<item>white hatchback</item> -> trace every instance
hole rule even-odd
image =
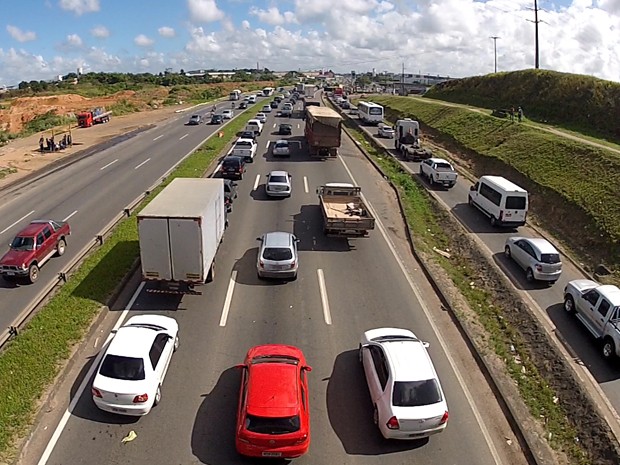
[[[221,114],[223,119],[232,119],[234,116],[234,111],[230,109],[225,109],[227,110],[223,110]]]
[[[91,391],[94,402],[99,409],[121,415],[138,416],[146,415],[161,399],[161,388],[173,354],[179,346],[178,323],[172,318],[160,315],[139,315],[131,318],[117,330],[113,338],[107,347],[92,384]]]
[[[292,192],[291,175],[285,171],[271,171],[267,176],[266,186],[265,184],[266,194],[270,197],[290,197]]]
[[[266,121],[266,117],[265,113],[261,112],[260,112],[256,114],[255,119],[259,120],[260,122],[264,124]]]
[[[290,149],[289,142],[285,140],[277,140],[274,145],[272,151],[274,156],[290,156]]]
[[[548,241],[542,238],[510,237],[506,240],[504,253],[507,258],[512,258],[526,273],[526,279],[528,282],[539,281],[546,281],[549,285],[553,285],[560,277],[562,272],[562,263],[560,254],[556,248]]]
[[[271,113],[272,109],[270,105],[264,105],[261,110],[261,112],[266,113]]]
[[[366,331],[361,338],[359,350],[359,357],[364,370],[374,410],[373,419],[383,436],[387,439],[414,440],[442,432],[446,428],[449,415],[446,400],[438,377],[427,350],[428,343],[420,341],[410,330],[394,328],[379,328]]]

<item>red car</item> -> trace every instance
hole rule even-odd
[[[54,255],[61,256],[65,253],[67,237],[70,233],[69,223],[50,220],[37,220],[32,222],[16,235],[10,245],[10,249],[0,260],[0,275],[7,280],[23,277],[33,284],[38,278],[40,267]]]
[[[285,345],[272,344],[257,346],[249,350],[243,364],[237,367],[243,369],[238,409],[236,433],[236,448],[241,455],[253,457],[282,458],[295,458],[307,453],[310,442],[309,395],[306,373],[312,370],[307,366],[303,353],[296,347]]]

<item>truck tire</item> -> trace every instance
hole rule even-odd
[[[612,338],[608,336],[604,338],[602,346],[602,354],[604,358],[609,360],[615,356],[616,349],[615,348],[615,344]]]
[[[56,249],[56,254],[57,256],[61,256],[65,253],[66,247],[66,242],[64,239],[60,239],[57,244]]]
[[[29,268],[28,277],[28,281],[32,284],[36,282],[38,280],[39,276],[39,268],[37,264],[31,264]]]
[[[575,312],[575,305],[573,297],[570,295],[566,295],[564,301],[563,309],[568,313],[571,314]]]
[[[212,282],[214,280],[215,276],[215,259],[214,259],[211,265],[206,279],[206,283]]]

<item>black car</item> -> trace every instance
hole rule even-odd
[[[243,157],[235,156],[228,156],[223,159],[221,170],[221,176],[226,179],[236,179],[241,180],[245,171],[245,160]]]
[[[228,212],[232,211],[232,206],[234,199],[238,197],[237,188],[237,183],[229,179],[224,179],[224,190],[225,202]]]
[[[278,134],[281,135],[292,135],[292,125],[290,124],[284,123],[279,125]]]
[[[240,103],[238,108],[241,109],[247,109],[248,107],[247,103],[246,102],[242,102]]]
[[[249,139],[256,140],[256,133],[252,131],[242,131],[239,136],[240,139]]]
[[[274,109],[278,108],[278,102],[274,100],[274,101],[271,102],[270,105],[271,108]]]
[[[223,123],[223,119],[222,115],[218,114],[216,114],[211,117],[211,124],[221,124]]]

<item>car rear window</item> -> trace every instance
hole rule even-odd
[[[282,183],[286,183],[287,181],[287,176],[273,175],[269,177],[269,182]]]
[[[286,148],[288,147],[288,143],[286,142],[282,142],[280,143],[276,143],[275,147],[278,148]]]
[[[452,170],[452,166],[450,164],[446,163],[436,163],[435,168],[437,169],[435,170],[441,171],[443,170],[450,171]]]
[[[427,380],[402,382],[395,382],[393,394],[393,406],[411,407],[429,405],[442,401],[442,396],[436,378]]]
[[[34,250],[34,237],[24,237],[16,236],[13,240],[10,246],[12,249],[23,250]]]
[[[507,209],[516,210],[524,210],[526,207],[526,198],[522,196],[507,196],[506,199],[506,204],[505,208]]]
[[[551,253],[549,254],[541,254],[541,261],[542,263],[553,264],[559,263],[561,262],[560,255],[555,253]]]
[[[236,167],[240,165],[239,161],[237,160],[224,160],[223,165],[221,166],[228,167]]]
[[[246,417],[245,426],[248,431],[250,431],[261,434],[284,434],[296,432],[300,430],[300,418],[298,415],[289,417],[261,417],[248,414]]]
[[[263,258],[266,260],[279,261],[292,259],[293,257],[291,249],[287,248],[282,248],[268,247],[263,250]]]
[[[137,381],[138,380],[145,380],[145,375],[143,359],[108,354],[101,365],[100,374],[107,377],[116,379]]]

